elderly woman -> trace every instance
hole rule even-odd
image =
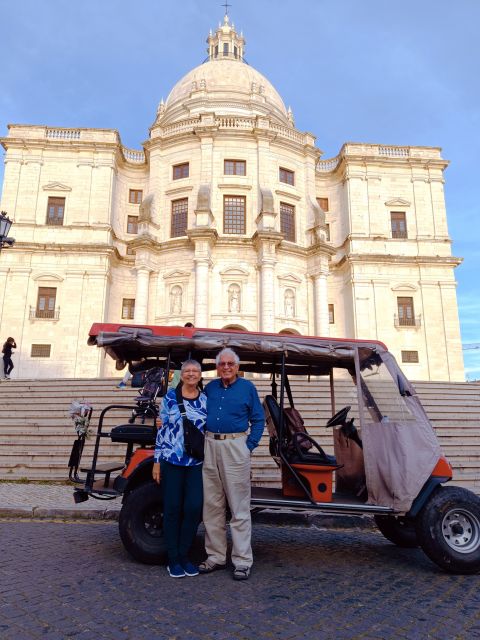
[[[175,389],[170,389],[164,397],[161,405],[160,414],[162,424],[158,431],[154,458],[153,473],[154,480],[162,485],[164,513],[164,532],[167,549],[169,575],[174,578],[199,575],[198,569],[187,557],[201,519],[203,499],[202,470],[202,461],[188,456],[185,452],[183,422]],[[186,360],[180,370],[181,394],[186,416],[202,433],[206,422],[206,396],[198,387],[201,377],[201,366],[196,360]]]

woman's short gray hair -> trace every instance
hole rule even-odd
[[[240,361],[239,357],[232,349],[228,348],[223,348],[217,355],[215,360],[217,367],[219,364],[220,360],[223,355],[228,355],[234,359],[236,365],[239,365]]]
[[[189,359],[182,363],[180,371],[183,373],[184,370],[188,367],[194,367],[198,369],[201,373],[201,366],[199,362],[193,359]]]

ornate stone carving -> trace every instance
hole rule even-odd
[[[284,310],[285,316],[290,318],[295,317],[296,313],[295,312],[295,306],[296,302],[295,293],[291,288],[285,290],[284,295]]]
[[[178,285],[174,285],[170,291],[170,312],[175,315],[179,315],[182,311],[183,293],[182,287]]]
[[[234,283],[229,286],[228,291],[228,306],[229,312],[234,313],[239,313],[241,309],[241,288],[238,284]]]

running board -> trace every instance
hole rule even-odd
[[[364,504],[353,505],[344,503],[326,502],[313,503],[303,500],[297,500],[285,498],[251,498],[251,506],[272,509],[279,508],[306,511],[321,511],[326,513],[349,514],[393,514],[398,513],[393,508]]]

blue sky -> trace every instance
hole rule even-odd
[[[453,255],[465,258],[456,272],[463,343],[480,343],[479,302],[480,249],[478,245],[479,187],[477,149],[480,139],[480,39],[478,35],[480,4],[478,0],[295,0],[233,0],[229,16],[246,37],[246,59],[272,82],[286,103],[292,107],[297,128],[314,133],[325,158],[335,156],[345,141],[392,144],[439,146],[451,164],[446,173],[446,195],[449,231],[453,241]],[[2,39],[0,69],[0,135],[6,135],[8,123],[44,124],[54,126],[116,128],[126,146],[138,149],[147,136],[158,103],[184,74],[204,60],[208,31],[215,28],[225,12],[219,0],[135,0],[82,0],[76,3],[69,0],[0,0]],[[480,349],[464,351],[468,379],[480,378]]]

